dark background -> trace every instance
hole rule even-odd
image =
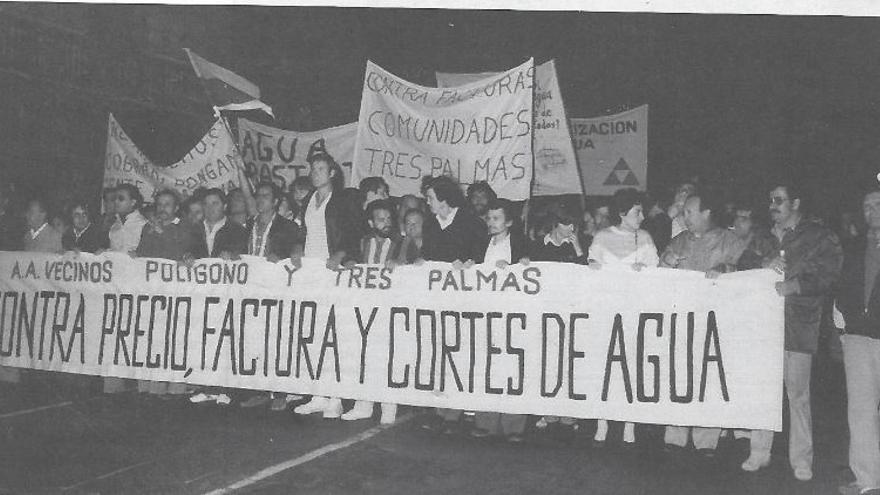
[[[0,4],[0,180],[16,182],[23,193],[41,190],[59,198],[79,193],[96,197],[100,188],[108,112],[113,112],[138,145],[158,163],[171,163],[187,152],[213,122],[212,111],[181,49],[185,46],[257,83],[278,117],[275,127],[312,131],[357,120],[365,60],[370,59],[394,73],[423,85],[434,85],[434,72],[477,72],[507,69],[534,55],[537,63],[555,57],[563,96],[569,117],[593,117],[649,103],[649,191],[665,196],[676,181],[693,174],[724,189],[764,199],[769,182],[790,174],[805,184],[819,215],[857,204],[854,190],[871,181],[880,169],[880,148],[875,137],[880,93],[880,21],[871,18],[642,14],[276,7],[228,7],[48,4]]]

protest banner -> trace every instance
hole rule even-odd
[[[165,188],[175,190],[184,197],[191,195],[194,190],[200,187],[207,188],[217,187],[227,191],[240,186],[237,168],[242,166],[233,141],[223,121],[218,119],[194,147],[176,163],[164,167],[154,164],[134,143],[110,113],[109,118],[103,185],[106,189],[124,183],[134,184],[149,203],[157,192]]]
[[[535,67],[534,114],[534,180],[532,188],[532,196],[547,196],[567,194],[583,194],[581,183],[567,118],[559,86],[554,60],[550,60]],[[465,85],[481,79],[498,75],[495,73],[464,74],[436,72],[438,87],[445,88]]]
[[[533,172],[532,151],[533,119],[532,114],[534,67],[532,59],[502,74],[455,88],[433,88],[416,85],[391,74],[369,60],[365,75],[351,183],[357,183],[367,176],[381,176],[389,183],[391,195],[419,194],[423,176],[450,175],[464,185],[486,180],[501,197],[513,200],[528,199]]]
[[[648,114],[648,105],[644,105],[628,111],[613,115],[594,118],[570,118],[572,137],[576,151],[585,193],[589,195],[611,195],[620,188],[632,187],[644,191],[647,186]]]
[[[351,169],[358,124],[353,123],[313,132],[301,132],[278,129],[253,122],[246,119],[238,119],[238,141],[243,160],[249,177],[257,177],[262,181],[272,181],[286,190],[296,177],[309,174],[308,158],[317,152],[326,152],[339,163],[345,176],[345,186],[358,187],[351,182]]]
[[[328,396],[435,407],[620,420],[631,422],[780,430],[781,424],[783,341],[783,300],[773,288],[780,276],[771,270],[737,272],[712,280],[699,272],[651,268],[638,272],[551,263],[515,264],[503,270],[485,264],[462,270],[443,263],[399,267],[392,271],[377,264],[336,271],[326,269],[323,260],[305,259],[301,268],[251,257],[229,262],[218,259],[199,260],[191,267],[168,260],[132,259],[117,252],[68,258],[44,254],[0,252],[0,365],[46,370]]]

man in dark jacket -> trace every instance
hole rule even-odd
[[[803,481],[812,480],[813,446],[810,395],[812,356],[817,350],[822,311],[833,285],[839,277],[842,263],[842,251],[837,237],[827,227],[803,217],[801,191],[792,184],[781,184],[771,190],[769,209],[773,226],[771,230],[777,244],[773,259],[764,266],[784,272],[784,281],[777,283],[776,291],[785,298],[785,332],[784,383],[789,403],[790,421],[789,444],[789,461],[797,479]],[[745,471],[754,471],[769,464],[773,433],[769,431],[753,431],[751,435],[751,455],[742,466]]]
[[[486,225],[466,208],[466,201],[458,185],[450,177],[440,176],[429,180],[425,187],[425,196],[433,215],[427,219],[423,228],[424,241],[422,253],[425,260],[451,262],[472,260],[477,263],[482,263],[485,250],[487,231]]]
[[[840,492],[845,495],[870,494],[875,495],[880,494],[880,392],[880,288],[878,284],[880,273],[880,189],[875,189],[865,195],[863,202],[864,217],[869,230],[866,237],[848,244],[835,304],[844,318],[843,346],[847,385],[847,401],[850,438],[849,455],[849,465],[856,479],[852,484],[842,487]]]
[[[197,241],[193,257],[198,258],[233,258],[248,252],[248,241],[249,235],[247,229],[236,223],[229,221],[226,215],[227,204],[225,195],[221,189],[213,188],[205,191],[203,201],[205,219],[196,226],[196,235]]]
[[[275,262],[289,258],[301,242],[301,233],[299,227],[293,222],[284,218],[277,214],[277,209],[281,199],[281,192],[275,184],[270,182],[261,182],[255,187],[254,197],[256,205],[257,215],[248,221],[247,226],[249,234],[247,254],[255,256],[263,257],[269,261]]]

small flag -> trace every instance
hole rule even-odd
[[[257,85],[233,72],[203,58],[189,49],[184,48],[196,74],[202,82],[207,94],[215,109],[215,113],[222,110],[237,111],[259,109],[274,117],[271,107],[260,100],[260,90]]]

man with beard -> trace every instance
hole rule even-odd
[[[361,257],[360,262],[366,264],[378,264],[383,265],[397,256],[400,246],[400,242],[396,235],[394,209],[392,203],[386,199],[377,199],[368,204],[366,212],[370,233],[361,240]],[[348,421],[353,420],[367,419],[372,417],[375,403],[371,401],[357,400],[352,409],[342,415],[341,419]],[[381,423],[386,424],[393,423],[396,415],[397,405],[389,403],[381,403]],[[352,260],[345,264],[349,268],[355,264]]]
[[[486,181],[479,181],[470,185],[467,190],[467,199],[473,214],[485,222],[487,221],[488,207],[490,203],[497,199],[497,194]]]

